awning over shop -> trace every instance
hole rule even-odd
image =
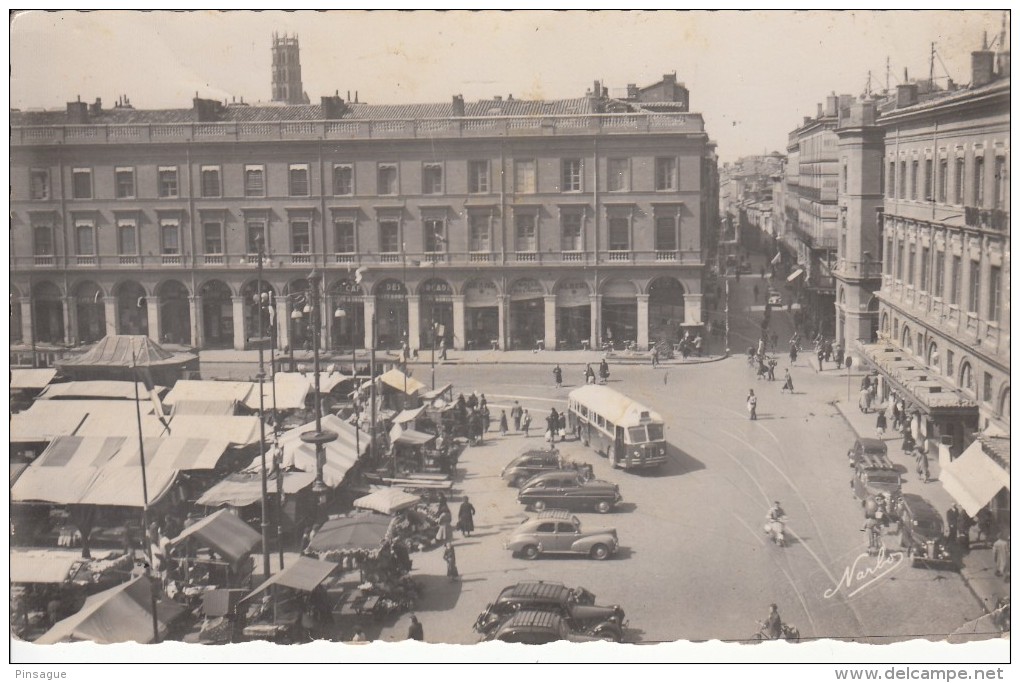
[[[140,467],[138,440],[125,437],[94,437],[64,436],[55,438],[34,462],[32,467],[83,469],[89,467]],[[214,470],[227,448],[226,441],[197,438],[175,437],[144,438],[142,444],[144,448],[147,467],[183,470]]]
[[[452,383],[448,383],[436,389],[428,391],[422,394],[422,398],[427,401],[432,401],[443,396],[446,392],[451,391],[453,386]]]
[[[81,552],[45,549],[24,550],[16,549],[10,549],[10,575],[9,579],[11,583],[62,583],[68,579],[73,566],[82,559]]]
[[[149,393],[144,384],[127,381],[107,380],[90,380],[86,381],[76,381],[49,385],[39,394],[38,399],[111,399],[134,400],[137,396],[144,400],[148,399]],[[156,390],[160,395],[166,391],[166,387],[156,386]]]
[[[259,416],[172,415],[169,431],[154,415],[143,414],[142,419],[143,435],[147,437],[163,437],[185,435],[191,437],[223,440],[230,446],[241,447],[258,443],[259,435]],[[130,419],[118,421],[110,414],[90,416],[75,434],[83,436],[114,436],[136,437],[137,431],[133,403],[130,403],[132,410]],[[142,407],[151,409],[151,404],[147,402]]]
[[[436,438],[435,435],[421,432],[414,430],[408,429],[403,431],[393,440],[393,444],[419,446],[424,445]]]
[[[41,389],[47,386],[53,379],[56,375],[56,369],[48,368],[43,369],[12,369],[10,372],[10,389],[15,390],[28,390]]]
[[[16,502],[45,502],[60,505],[78,504],[129,507],[144,507],[144,501],[141,474],[141,468],[91,467],[69,470],[33,466],[26,469],[11,488],[11,501]],[[178,471],[146,467],[146,481],[149,505],[155,504],[170,491],[178,475]]]
[[[1010,489],[1009,473],[993,461],[986,452],[980,440],[976,440],[957,458],[944,467],[938,477],[947,491],[964,509],[972,518],[1004,488]]]
[[[937,416],[956,415],[977,418],[978,410],[976,403],[946,382],[937,372],[926,367],[922,361],[891,343],[879,343],[877,344],[863,344],[859,347],[862,356],[882,374],[904,398],[928,415]]]
[[[222,400],[211,400],[207,401],[197,400],[182,400],[173,405],[173,416],[190,415],[213,416],[233,416],[236,412],[236,404],[234,401]]]
[[[135,425],[135,416],[136,408],[134,402],[118,401],[69,401],[37,401],[25,411],[12,415],[10,422],[11,428],[10,439],[12,443],[20,443],[49,441],[58,436],[75,434],[89,416],[103,416],[111,422]],[[152,409],[151,403],[147,401],[141,406],[143,417]]]
[[[422,406],[417,408],[408,410],[403,410],[394,417],[393,421],[395,424],[404,425],[414,421],[424,410],[424,406]]]
[[[265,581],[243,599],[245,601],[260,593],[270,586],[275,584],[307,592],[314,590],[339,566],[335,563],[319,560],[300,555],[296,560],[290,563],[282,570]]]
[[[420,502],[420,496],[404,492],[398,488],[389,487],[372,492],[368,495],[355,500],[352,505],[357,508],[371,510],[389,515],[395,512],[409,508]]]
[[[135,641],[145,644],[153,642],[153,627],[151,607],[151,591],[158,588],[153,586],[149,578],[143,575],[135,578],[128,582],[89,597],[80,611],[56,624],[34,643],[39,644],[51,644],[64,642],[89,641],[99,644],[121,643]],[[162,638],[167,630],[167,625],[187,610],[184,606],[161,597],[157,602],[157,630]]]
[[[245,507],[261,500],[261,475],[257,473],[239,473],[231,475],[209,489],[198,498],[196,505],[216,507],[227,505],[234,507]],[[294,494],[311,485],[315,478],[314,472],[293,471],[284,473],[283,490],[285,494]],[[269,476],[269,491],[277,492],[276,474]]]
[[[373,550],[380,547],[392,521],[391,516],[372,513],[361,513],[354,516],[328,520],[321,527],[312,539],[308,547],[309,551],[318,552],[353,550]]]
[[[802,275],[803,275],[804,271],[803,269],[798,268],[791,273],[787,278],[788,283],[793,281]]]
[[[273,408],[275,399],[275,409],[280,410],[294,410],[304,408],[306,399],[312,388],[312,376],[305,376],[300,373],[277,372],[275,376],[275,397],[273,382],[263,383],[263,398],[265,409]]]
[[[192,536],[209,546],[233,564],[248,556],[261,541],[260,534],[227,509],[221,509],[184,529],[182,533],[170,541],[171,547],[176,546]]]
[[[248,382],[201,380],[179,380],[163,401],[169,405],[174,405],[180,401],[233,401],[250,406],[253,398],[256,409],[258,405],[258,393],[256,383]]]
[[[377,378],[381,383],[400,392],[404,393],[408,396],[415,396],[427,390],[427,386],[415,379],[406,375],[395,367]]]

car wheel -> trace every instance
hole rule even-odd
[[[618,643],[622,642],[622,633],[618,630],[613,628],[605,627],[596,630],[593,635],[604,641]]]
[[[530,560],[534,560],[538,558],[540,554],[538,547],[534,545],[529,545],[522,548],[521,554],[524,558]]]
[[[612,508],[611,504],[607,501],[603,500],[596,503],[595,508],[597,512],[604,514],[609,512]]]
[[[511,485],[516,488],[520,488],[524,484],[527,479],[523,476],[516,476],[512,481]]]
[[[546,509],[546,503],[541,500],[533,502],[532,506],[533,510],[537,512],[541,512]]]
[[[606,560],[610,555],[608,547],[603,544],[596,544],[591,548],[590,555],[592,559],[599,560]]]

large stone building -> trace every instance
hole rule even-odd
[[[701,116],[688,111],[687,92],[671,74],[660,83],[614,99],[601,84],[573,99],[528,101],[507,97],[467,103],[459,95],[442,104],[369,105],[328,95],[317,104],[252,106],[198,99],[187,109],[135,110],[124,97],[112,108],[75,101],[63,111],[11,113],[11,341],[88,342],[111,333],[144,333],[155,339],[198,346],[244,348],[256,334],[254,306],[257,237],[265,237],[265,281],[275,297],[277,321],[291,321],[290,309],[314,268],[323,279],[323,343],[334,348],[431,344],[440,336],[452,347],[555,348],[632,341],[642,347],[702,322],[705,235],[717,222],[715,155]],[[307,329],[279,324],[279,346],[303,343]],[[277,92],[276,60],[295,51],[275,41],[273,95],[293,102],[294,92]]]

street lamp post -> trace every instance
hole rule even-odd
[[[350,315],[351,321],[348,327],[351,335],[352,367],[352,377],[355,387],[353,395],[353,405],[355,413],[355,430],[356,452],[357,457],[360,458],[361,454],[360,443],[360,410],[358,396],[356,361],[356,345],[354,331],[354,316]],[[341,321],[348,317],[346,310],[338,305],[334,313],[334,318]],[[349,296],[351,291],[349,283],[345,284]]]
[[[259,421],[260,431],[259,449],[260,453],[261,475],[261,528],[264,577],[268,579],[270,575],[270,568],[268,536],[268,489],[265,445],[264,374],[264,342],[263,311],[265,303],[262,299],[264,247],[263,239],[260,235],[256,240],[257,252],[257,291],[255,297],[257,312],[258,337],[256,339],[258,346]]]

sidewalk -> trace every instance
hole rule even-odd
[[[982,540],[979,546],[972,542],[970,550],[961,557],[960,575],[971,592],[987,612],[993,611],[999,598],[1009,596],[1010,584],[994,574],[995,568],[991,547]],[[884,440],[887,444],[891,462],[907,467],[903,477],[903,492],[924,496],[942,515],[955,501],[939,482],[940,468],[937,456],[929,459],[931,482],[927,484],[917,478],[913,458],[901,450],[902,438],[887,431]],[[857,386],[851,387],[853,397],[849,402],[841,398],[834,405],[858,437],[876,437],[876,412],[862,413],[857,404],[855,390],[859,390],[859,375],[851,379]],[[976,527],[970,532],[973,539],[976,534]],[[817,358],[812,363],[817,370]],[[846,376],[846,369],[839,371]],[[834,365],[832,375],[836,374]]]

